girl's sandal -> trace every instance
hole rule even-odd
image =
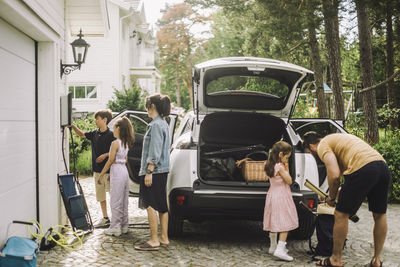
[[[324,259],[317,262],[316,265],[318,266],[333,267],[343,267],[343,265],[339,266],[333,265],[331,264],[330,257],[328,257]]]

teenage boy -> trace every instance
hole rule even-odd
[[[106,195],[106,191],[109,191],[110,186],[109,177],[109,170],[100,180],[100,175],[99,175],[107,161],[111,144],[115,139],[112,131],[107,126],[108,122],[112,119],[112,114],[110,110],[106,109],[107,110],[99,110],[94,114],[95,122],[97,129],[89,132],[83,132],[74,125],[71,126],[77,135],[82,138],[86,138],[91,141],[92,151],[92,168],[95,185],[97,202],[100,202],[103,217],[94,227],[107,227],[110,223],[107,211]]]

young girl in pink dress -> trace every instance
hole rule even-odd
[[[271,247],[270,245],[269,253],[280,259],[288,261],[292,261],[293,257],[289,256],[286,247],[286,242],[288,231],[295,230],[298,226],[298,217],[296,208],[294,203],[289,185],[292,185],[292,179],[288,170],[288,159],[290,156],[293,148],[287,143],[283,141],[279,141],[273,145],[269,153],[269,157],[265,167],[265,171],[270,178],[270,186],[266,198],[264,213],[263,229],[270,232]],[[279,241],[276,246],[277,234],[279,232]]]

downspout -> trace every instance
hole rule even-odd
[[[38,84],[38,43],[39,42],[35,41],[35,93],[35,143],[36,171],[36,218],[37,222],[40,222],[40,191],[39,170],[39,139],[39,128],[38,123],[39,119],[38,104],[38,97],[39,93]]]
[[[123,20],[133,15],[134,13],[134,11],[132,7],[129,8],[130,13],[120,18],[119,25],[120,29],[119,40],[119,70],[118,75],[119,85],[119,89],[120,91],[123,87],[122,86],[122,76],[121,78],[122,71],[121,73],[122,67],[122,38],[123,28],[122,26]]]

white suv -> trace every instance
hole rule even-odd
[[[171,236],[180,236],[183,232],[183,220],[196,221],[223,219],[237,219],[262,220],[266,196],[270,182],[246,182],[240,171],[236,169],[231,172],[219,173],[205,168],[210,159],[219,160],[229,159],[235,161],[244,158],[248,153],[256,151],[268,151],[276,141],[283,140],[293,145],[293,153],[289,160],[290,173],[294,181],[291,187],[299,218],[299,228],[291,233],[297,239],[308,239],[314,232],[314,216],[306,207],[315,210],[318,203],[318,196],[303,185],[306,178],[315,184],[327,188],[323,163],[315,161],[313,156],[304,152],[301,137],[306,131],[313,130],[319,132],[322,136],[335,132],[345,132],[337,122],[327,119],[290,119],[301,88],[307,77],[312,77],[312,72],[304,68],[285,62],[269,59],[249,57],[236,57],[215,59],[196,65],[193,72],[193,86],[194,110],[187,113],[175,132],[171,147],[171,166],[167,186],[167,192],[169,207],[169,232]],[[137,158],[129,157],[131,168],[138,168]],[[171,134],[175,127],[175,117],[171,116]],[[134,116],[133,110],[125,113]],[[136,147],[141,139],[136,137]]]

